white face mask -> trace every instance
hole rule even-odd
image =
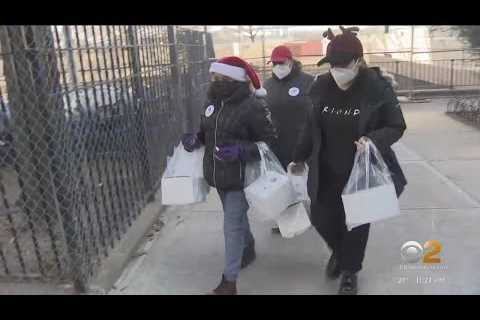
[[[280,79],[282,79],[289,75],[292,69],[290,63],[286,63],[284,64],[278,64],[274,66],[272,70],[275,75]]]
[[[347,90],[351,85],[353,81],[358,74],[359,69],[359,65],[358,61],[353,60],[347,67],[343,68],[335,67],[330,69],[330,72],[334,79],[338,87],[343,90]]]

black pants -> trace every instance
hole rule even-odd
[[[344,208],[341,198],[341,189],[337,187],[338,191],[334,189],[329,192],[325,192],[320,195],[316,201],[312,201],[311,208],[311,223],[326,242],[330,249],[336,254],[341,270],[355,273],[361,270],[365,254],[370,228],[370,224],[365,224],[354,228],[350,231],[347,230]],[[396,192],[398,198],[402,194],[405,186],[396,180],[394,181]]]
[[[311,218],[312,224],[320,235],[326,242],[329,247],[335,254],[338,260],[341,271],[349,271],[355,273],[361,270],[369,234],[370,224],[361,225],[349,231],[347,230],[343,205],[340,195],[335,195],[325,199],[319,199],[311,204]]]

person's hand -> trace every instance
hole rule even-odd
[[[219,145],[215,147],[215,151],[214,155],[216,159],[222,161],[231,162],[239,160],[241,160],[244,158],[244,154],[245,152],[243,146],[240,144],[225,144],[223,145]]]
[[[292,175],[301,176],[304,172],[306,169],[305,164],[304,162],[294,163],[296,162],[291,162],[287,167],[288,172],[292,174]]]
[[[188,133],[183,135],[181,140],[185,150],[188,152],[192,152],[196,149],[197,149],[201,147],[201,143],[196,134]]]
[[[368,143],[369,139],[366,137],[362,137],[357,141],[355,141],[355,144],[357,148],[357,152],[361,152],[360,153],[364,152],[366,148],[366,144]]]

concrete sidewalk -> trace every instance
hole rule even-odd
[[[359,294],[480,294],[480,276],[476,275],[480,267],[480,183],[480,130],[465,125],[444,114],[446,101],[438,100],[425,104],[407,104],[403,106],[409,130],[395,148],[410,183],[401,199],[402,216],[372,225],[363,271],[359,275]],[[132,262],[111,294],[203,294],[217,285],[222,272],[224,255],[222,225],[222,214],[218,197],[213,189],[207,203],[194,206],[169,208],[161,218],[165,225],[148,246],[146,254]],[[323,241],[313,228],[293,239],[285,239],[270,233],[270,225],[251,219],[252,230],[256,238],[257,260],[240,274],[238,289],[240,294],[335,294],[338,288],[338,281],[326,280],[324,270],[330,254]],[[414,240],[421,244],[430,239],[436,239],[444,246],[440,254],[442,261],[439,265],[424,265],[420,263],[406,266],[400,256],[400,248],[405,241]]]

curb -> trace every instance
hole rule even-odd
[[[17,281],[9,279],[8,283],[0,281],[0,296],[5,295],[77,295],[71,284],[67,283],[50,283],[40,280],[30,280],[32,281],[17,280]]]
[[[466,95],[478,95],[480,91],[475,88],[464,88],[460,89],[433,89],[415,90],[411,93],[413,98],[419,98],[440,97],[452,97]],[[396,90],[397,95],[402,95],[407,96],[410,94],[410,90]]]
[[[147,205],[123,237],[116,247],[103,262],[97,275],[91,283],[89,287],[90,293],[97,294],[106,294],[111,291],[115,284],[122,275],[123,272],[140,245],[144,242],[146,236],[161,214],[165,211],[166,207],[162,205],[158,199],[162,198],[159,190],[155,195],[155,200]]]

